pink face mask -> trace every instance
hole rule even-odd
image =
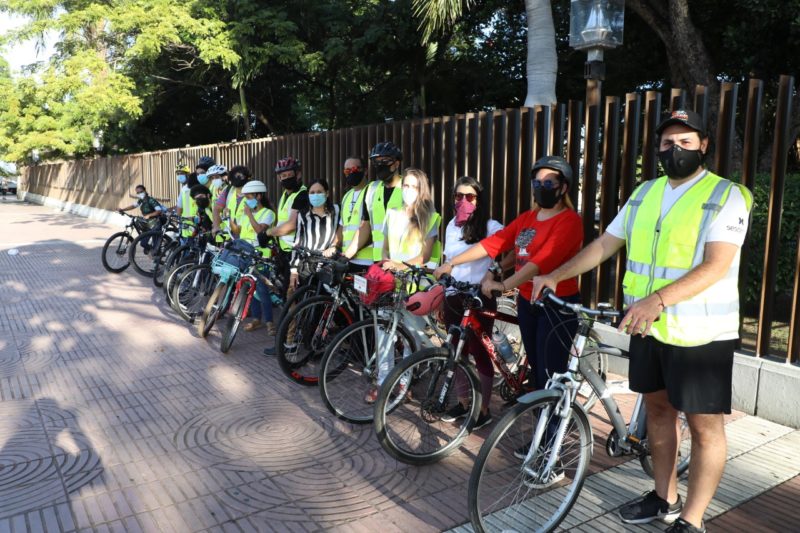
[[[465,199],[463,199],[455,203],[455,209],[456,213],[455,222],[456,226],[460,227],[464,225],[472,214],[476,209],[476,205],[473,204]]]

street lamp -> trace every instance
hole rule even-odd
[[[570,46],[578,50],[587,50],[587,60],[585,68],[585,78],[603,80],[605,76],[605,67],[603,61],[603,54],[605,49],[612,49],[622,44],[623,40],[624,12],[624,0],[571,0],[570,27]]]

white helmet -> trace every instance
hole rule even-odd
[[[216,175],[220,175],[227,174],[227,167],[223,165],[214,165],[207,170],[207,175],[211,176]]]
[[[267,189],[265,184],[259,180],[255,179],[247,182],[242,188],[241,192],[242,194],[253,193],[266,193]]]

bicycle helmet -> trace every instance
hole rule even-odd
[[[176,165],[175,170],[176,174],[187,174],[191,173],[191,169],[188,165],[181,163],[180,163]]]
[[[212,165],[207,171],[207,175],[211,176],[218,175],[224,175],[228,173],[227,168],[226,166],[222,165]]]
[[[369,159],[373,159],[379,157],[391,157],[397,160],[402,160],[402,152],[394,143],[386,141],[388,142],[381,142],[375,145],[370,153]]]
[[[564,182],[571,188],[572,184],[573,176],[572,168],[564,158],[559,156],[545,156],[536,161],[531,172],[531,178],[534,179],[537,171],[544,168],[554,170],[560,173]]]
[[[255,193],[266,193],[267,191],[266,185],[259,180],[255,179],[248,182],[243,186],[241,190],[242,194]]]
[[[374,304],[380,297],[393,291],[395,287],[395,279],[392,273],[383,269],[380,265],[376,263],[370,266],[364,277],[367,281],[367,293],[360,295],[361,301],[366,305]]]
[[[215,161],[213,157],[207,155],[200,157],[196,166],[208,170],[211,166],[215,165]]]
[[[288,171],[297,171],[301,170],[301,162],[293,157],[289,156],[281,159],[277,162],[274,168],[274,172],[277,174]]]
[[[444,289],[442,285],[436,284],[427,290],[417,292],[409,298],[406,305],[406,309],[413,314],[420,316],[426,316],[439,309],[442,305],[445,295]]]

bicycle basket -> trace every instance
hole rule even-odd
[[[393,295],[395,288],[395,277],[391,272],[383,270],[379,264],[372,264],[364,277],[366,281],[366,287],[361,289],[359,296],[363,304],[370,307],[383,307],[393,304]]]
[[[240,273],[240,269],[235,265],[225,261],[222,257],[217,257],[212,261],[211,268],[212,272],[223,280],[227,281],[228,280],[235,277]]]

